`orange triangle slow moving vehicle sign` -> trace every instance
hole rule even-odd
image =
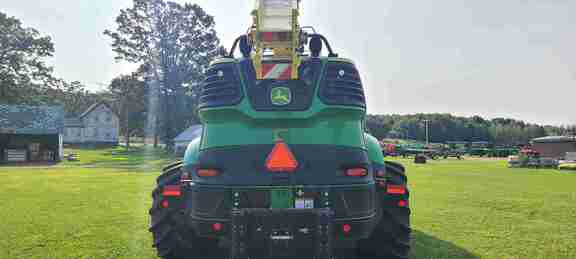
[[[266,162],[266,168],[271,172],[292,172],[296,170],[298,166],[298,163],[293,154],[286,143],[282,141],[278,141],[275,145],[271,153],[270,153]]]

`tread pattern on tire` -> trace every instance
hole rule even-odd
[[[382,216],[380,221],[369,239],[361,241],[358,248],[358,258],[375,258],[398,259],[408,259],[410,250],[410,236],[411,232],[410,223],[410,211],[409,207],[386,206],[382,205]],[[403,166],[399,163],[386,161],[385,163],[386,179],[389,183],[397,185],[407,185],[408,180]],[[402,198],[407,200],[410,196],[408,191]],[[384,200],[381,204],[386,204]]]
[[[216,241],[198,237],[194,232],[192,228],[186,224],[186,219],[182,208],[176,207],[163,208],[161,204],[163,200],[162,194],[162,190],[165,185],[173,185],[178,184],[181,172],[182,162],[177,162],[166,166],[163,170],[163,174],[157,178],[157,186],[152,193],[153,202],[149,213],[151,217],[151,221],[149,230],[153,235],[153,245],[156,249],[159,257],[167,259],[192,259],[223,258],[224,254],[220,257],[217,257],[221,251],[217,246]]]

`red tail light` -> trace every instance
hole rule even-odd
[[[161,204],[163,208],[167,208],[169,205],[169,201],[167,200],[163,200]]]
[[[390,194],[397,194],[402,195],[406,193],[406,187],[402,185],[388,185],[387,188],[387,193]]]
[[[266,162],[266,168],[271,172],[292,172],[296,170],[298,166],[298,163],[293,154],[290,150],[287,144],[282,141],[278,141],[275,145]]]
[[[214,232],[218,232],[222,231],[223,226],[222,223],[216,223],[212,224],[212,229]]]
[[[404,200],[400,200],[399,202],[398,200],[398,206],[401,207],[407,207],[408,205],[408,201]]]
[[[353,169],[349,169],[345,171],[346,176],[359,177],[363,177],[368,175],[368,173],[366,169],[362,168],[351,168]]]
[[[177,197],[181,195],[181,192],[180,185],[168,185],[164,186],[162,195],[165,197]]]
[[[347,224],[343,224],[345,225],[342,225],[342,231],[346,234],[350,233],[351,229],[351,225]]]
[[[200,169],[197,171],[197,175],[200,177],[214,177],[219,175],[219,171],[215,169]]]

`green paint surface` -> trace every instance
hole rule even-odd
[[[272,121],[262,120],[244,120],[240,117],[232,118],[228,120],[205,124],[205,130],[201,145],[202,149],[230,146],[257,144],[273,144],[277,137],[281,138],[289,144],[326,144],[355,147],[364,147],[364,139],[362,123],[352,114],[348,115],[344,114],[332,116],[325,115],[323,120],[282,120],[280,119]],[[230,117],[235,117],[232,113]]]
[[[271,208],[275,209],[282,208],[292,208],[294,203],[293,195],[291,190],[289,189],[274,189],[270,191],[271,204]]]
[[[365,133],[366,138],[368,155],[371,162],[379,163],[380,164],[384,164],[384,157],[379,142],[376,138],[369,134]]]

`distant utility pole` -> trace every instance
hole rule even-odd
[[[425,126],[426,141],[426,145],[429,145],[429,124],[430,120],[424,120]]]

